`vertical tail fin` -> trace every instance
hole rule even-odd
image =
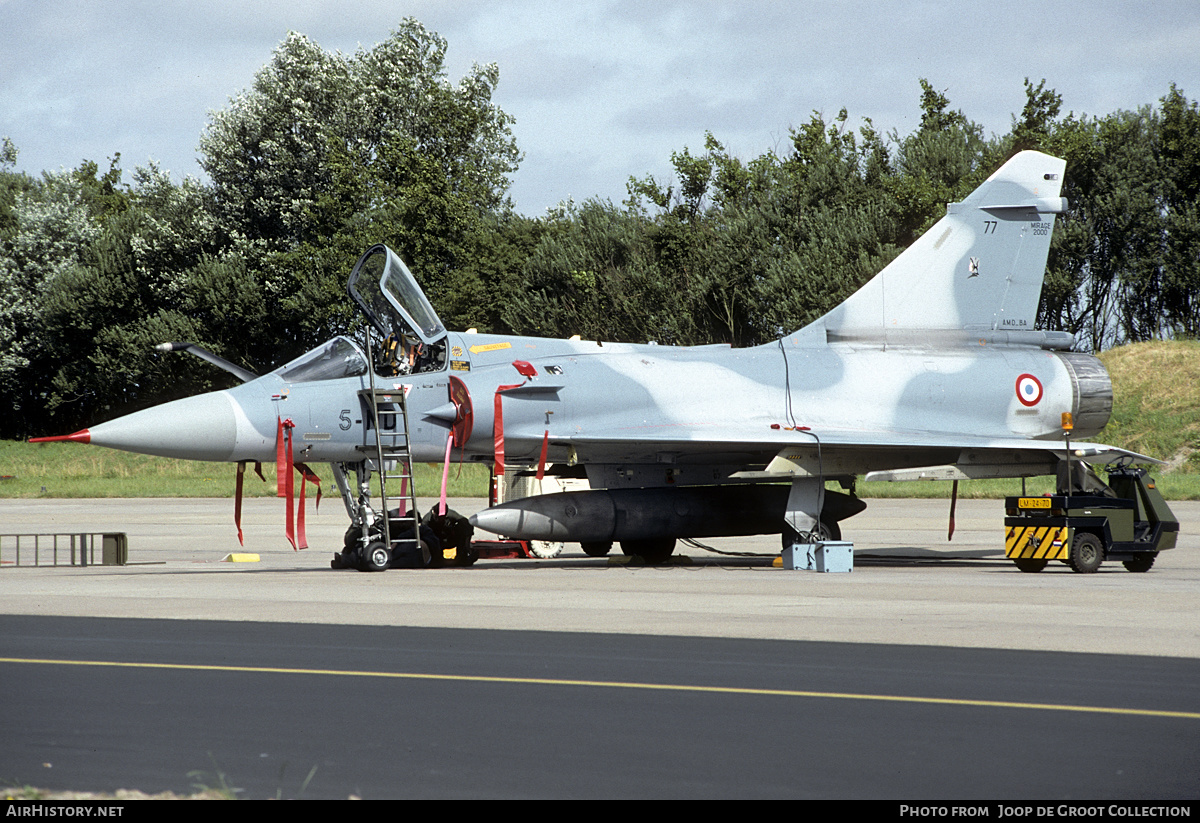
[[[949,204],[945,216],[861,289],[813,325],[823,324],[830,339],[848,339],[927,331],[1031,331],[1034,327],[1055,215],[1064,211],[1067,203],[1059,196],[1066,161],[1033,151],[1025,151],[1014,156],[963,201]]]

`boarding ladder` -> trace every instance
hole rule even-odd
[[[377,385],[375,370],[370,368],[370,388],[359,391],[363,404],[371,413],[370,421],[374,434],[374,458],[379,482],[379,493],[382,512],[382,530],[385,543],[394,554],[398,551],[403,554],[419,552],[419,522],[413,478],[406,396],[403,388],[382,388]],[[397,493],[389,493],[389,483],[401,482],[401,490]],[[395,517],[391,515],[393,503],[402,511]]]

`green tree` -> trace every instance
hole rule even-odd
[[[43,434],[79,428],[132,409],[225,384],[226,376],[189,358],[159,354],[152,349],[159,342],[182,339],[199,342],[236,361],[247,364],[246,350],[253,345],[254,320],[261,317],[263,300],[242,267],[215,289],[213,270],[237,255],[228,250],[237,242],[224,234],[208,208],[208,191],[193,179],[176,184],[156,167],[135,170],[133,186],[124,185],[116,157],[103,175],[96,164],[86,160],[72,172],[44,175],[14,200],[14,227],[3,240],[0,258],[0,352],[0,378],[12,412],[4,418],[3,435]]]
[[[1026,101],[1019,119],[1014,116],[1012,132],[1012,153],[1027,150],[1047,150],[1050,142],[1056,119],[1061,111],[1062,97],[1052,89],[1047,89],[1045,78],[1035,88],[1027,77],[1025,81]]]
[[[486,293],[487,288],[467,278],[469,254],[489,217],[504,209],[510,174],[517,168],[519,153],[510,130],[512,119],[491,102],[499,76],[496,65],[476,66],[454,86],[447,80],[444,64],[446,41],[409,18],[382,43],[351,55],[328,53],[303,35],[291,33],[256,77],[252,88],[232,100],[228,108],[214,114],[201,139],[202,165],[212,178],[215,206],[224,224],[267,249],[261,261],[263,286],[279,295],[277,339],[295,337],[295,349],[316,343],[312,337],[345,327],[343,283],[357,255],[373,242],[388,242],[407,262],[451,327],[467,319],[456,295]]]
[[[605,201],[592,200],[580,204],[568,203],[543,220],[545,224],[538,245],[524,266],[525,291],[516,295],[502,314],[505,323],[519,333],[564,337],[577,334],[588,340],[642,342],[661,339],[664,325],[683,318],[671,315],[672,299],[655,266],[646,233],[647,225],[643,216]]]
[[[919,81],[922,91],[920,103],[922,114],[919,131],[933,133],[968,127],[968,122],[961,110],[953,111],[948,111],[950,102],[943,92],[936,91],[927,79],[921,77]]]
[[[3,252],[0,256],[0,387],[9,405],[9,414],[4,416],[4,434],[10,436],[27,431],[44,407],[48,390],[39,365],[56,355],[45,340],[41,299],[45,287],[81,261],[87,247],[100,234],[100,227],[89,214],[78,175],[66,172],[44,174],[40,180],[30,180],[27,187],[19,186],[10,211],[10,225],[3,238]]]
[[[524,272],[525,265],[550,227],[548,221],[521,216],[507,208],[486,217],[468,239],[463,263],[457,270],[459,287],[443,297],[441,304],[450,316],[457,318],[461,328],[475,328],[482,332],[512,333],[517,330],[504,318],[510,306],[527,288]]]
[[[884,190],[866,185],[868,172],[877,184],[890,162],[880,139],[869,122],[857,134],[848,127],[848,113],[843,109],[831,124],[816,113],[801,127],[792,131],[792,152],[782,156],[769,155],[750,165],[766,177],[763,184],[754,187],[762,192],[740,208],[739,220],[762,221],[763,225],[750,236],[760,237],[759,249],[752,259],[759,269],[755,276],[759,315],[750,342],[766,342],[815,320],[855,290],[870,274],[861,267],[873,267],[888,233],[879,231],[888,220],[888,209],[880,206]]]
[[[1098,350],[1120,343],[1151,339],[1165,333],[1163,295],[1165,222],[1161,165],[1155,154],[1159,128],[1157,114],[1147,106],[1138,112],[1120,111],[1101,118],[1070,117],[1055,125],[1048,138],[1051,150],[1068,160],[1063,192],[1068,201],[1068,212],[1057,221],[1040,312],[1043,327],[1073,332],[1083,345]]]
[[[869,120],[855,132],[844,109],[831,123],[817,113],[791,134],[791,148],[783,154],[770,152],[746,162],[730,155],[713,135],[707,133],[702,153],[687,149],[671,154],[674,179],[666,184],[648,176],[629,180],[625,211],[591,201],[557,215],[526,267],[532,289],[517,300],[521,308],[505,316],[514,324],[531,317],[547,329],[562,328],[606,339],[694,344],[724,342],[739,346],[767,342],[817,319],[872,277],[982,175],[989,146],[962,113],[949,111],[949,101],[923,80],[923,126],[916,135],[897,141],[895,157]]]
[[[1160,137],[1158,143],[1158,156],[1163,182],[1162,196],[1166,211],[1166,236],[1164,258],[1162,308],[1172,332],[1193,338],[1200,337],[1200,110],[1194,100],[1190,102],[1173,83],[1169,92],[1161,101]]]
[[[892,213],[897,222],[897,233],[892,242],[901,247],[907,247],[944,215],[946,204],[961,199],[977,186],[1004,158],[996,157],[993,148],[982,136],[982,127],[972,122],[960,111],[947,112],[949,102],[943,94],[934,92],[928,81],[921,79],[921,126],[913,134],[902,138],[894,131],[890,137],[896,148],[892,167],[895,173],[880,180]]]
[[[18,197],[33,187],[33,181],[26,174],[14,172],[14,169],[19,152],[9,137],[4,137],[0,142],[0,243],[10,242],[16,230],[17,218],[14,209]]]

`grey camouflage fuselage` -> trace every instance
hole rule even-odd
[[[820,518],[823,481],[877,473],[881,477],[1014,477],[1053,474],[1066,454],[1061,414],[1072,413],[1075,440],[1096,436],[1108,420],[1113,395],[1106,371],[1092,355],[1074,352],[1069,334],[1035,331],[1034,324],[1054,219],[1066,208],[1060,194],[1064,161],[1035,152],[1016,155],[858,292],[819,320],[770,344],[738,350],[725,346],[678,347],[444,332],[437,323],[363,306],[382,330],[411,335],[413,325],[429,324],[423,345],[435,347],[439,360],[422,371],[375,377],[378,386],[406,392],[414,460],[440,463],[451,428],[470,410],[470,437],[454,449],[455,459],[491,463],[496,447],[495,403],[501,386],[504,451],[509,464],[534,465],[547,442],[547,464],[560,471],[582,468],[593,490],[672,489],[783,483],[792,490],[782,511],[751,513],[742,533],[780,531],[786,524],[802,534]],[[279,419],[292,420],[297,461],[353,464],[364,460],[370,418],[358,393],[368,386],[367,358],[355,344],[340,338],[279,369],[234,388],[165,404],[87,429],[91,443],[138,452],[205,460],[274,460]],[[473,519],[482,528],[537,539],[596,540],[594,524],[568,523],[572,497],[512,501]],[[664,507],[695,505],[699,497],[647,495],[647,506],[664,514],[659,536],[685,536],[686,514],[666,517]],[[392,252],[377,246],[364,257],[389,280],[383,291],[393,293],[407,271]],[[1074,442],[1070,446],[1088,460],[1104,462],[1126,453],[1106,446]],[[737,519],[736,510],[720,519],[726,532]],[[451,397],[451,379],[462,381],[456,403]],[[519,374],[514,360],[533,366]]]

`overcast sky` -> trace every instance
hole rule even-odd
[[[85,158],[102,164],[117,151],[127,172],[153,159],[176,176],[202,176],[195,150],[209,114],[247,87],[289,30],[300,31],[330,51],[352,52],[383,40],[404,16],[412,16],[447,39],[449,78],[455,82],[472,63],[498,63],[501,79],[494,102],[516,119],[514,131],[524,158],[510,191],[519,212],[535,216],[566,198],[624,200],[626,179],[650,173],[668,180],[672,151],[702,149],[706,130],[744,159],[787,144],[789,129],[807,121],[815,109],[831,119],[844,106],[856,125],[869,116],[881,131],[911,132],[919,120],[919,78],[925,77],[989,134],[1006,132],[1024,102],[1023,79],[1045,80],[1063,96],[1064,110],[1095,115],[1157,103],[1174,81],[1192,101],[1200,97],[1200,0],[1060,0],[1040,3],[803,1],[665,2],[658,0],[408,0],[321,2],[314,0],[125,0],[0,0],[0,135],[11,137],[20,152],[18,169],[32,173],[75,167]]]

